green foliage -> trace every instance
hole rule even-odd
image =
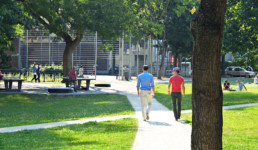
[[[46,66],[48,65],[40,67],[42,68],[42,71],[51,71],[58,70],[62,70],[63,68],[62,64],[60,65],[56,65],[53,63],[52,62],[51,66]],[[33,66],[32,64],[31,68]]]
[[[98,31],[98,34],[106,39],[112,39],[116,38],[122,34],[123,30],[129,29],[132,23],[131,22],[136,18],[133,14],[131,1],[127,0],[126,1],[114,0],[98,0],[94,1],[84,0],[57,0],[53,1],[45,0],[40,0],[36,1],[32,0],[26,0],[23,4],[27,12],[36,18],[48,29],[49,29],[50,33],[54,33],[59,36],[65,38],[64,36],[72,36],[72,34],[82,33],[86,30],[93,32]]]
[[[223,47],[224,53],[230,52],[234,54],[235,60],[239,65],[243,66],[247,66],[251,65],[251,66],[255,67],[255,63],[258,58],[258,31],[257,26],[258,28],[258,4],[256,1],[252,0],[238,0],[240,1],[232,0],[228,0],[227,5],[224,30]]]
[[[13,39],[18,35],[21,35],[23,26],[19,24],[23,23],[22,22],[22,18],[24,18],[23,14],[20,7],[13,1],[7,0],[1,0],[0,3],[0,49],[0,68],[4,68],[3,69],[10,67],[11,56],[5,53],[6,50],[13,50],[12,43]]]
[[[64,95],[46,95],[40,94],[36,95],[16,94],[0,94],[0,121],[0,127],[14,126],[31,124],[52,122],[70,120],[101,117],[108,116],[112,116],[132,114],[135,112],[126,97],[122,95],[100,94],[96,95],[76,95],[72,96]]]
[[[173,54],[179,54],[185,56],[191,56],[192,48],[193,44],[192,43],[193,39],[190,30],[190,24],[191,20],[195,17],[195,15],[191,15],[190,11],[193,6],[198,5],[198,1],[190,1],[186,3],[187,2],[181,1],[174,1],[170,3],[170,6],[168,10],[168,18],[166,24],[167,39],[168,43],[170,46]]]
[[[75,125],[71,125],[46,129],[35,130],[1,134],[0,137],[1,141],[0,148],[2,150],[20,150],[45,149],[49,150],[64,149],[80,150],[84,149],[95,150],[104,150],[102,149],[111,150],[130,150],[133,145],[134,140],[137,132],[137,119],[133,118],[127,118],[125,119],[117,120],[113,121],[99,122],[91,122],[83,124]]]
[[[237,62],[233,61],[225,61],[225,68],[229,66],[239,66],[239,64]]]

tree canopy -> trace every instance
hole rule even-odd
[[[98,34],[106,39],[113,39],[121,36],[123,31],[131,30],[134,21],[135,23],[137,20],[136,16],[134,15],[133,2],[129,0],[122,1],[118,0],[79,0],[36,0],[38,1],[30,0],[24,0],[22,4],[27,12],[41,22],[49,31],[64,39],[66,46],[63,57],[64,75],[67,75],[72,66],[71,67],[72,54],[76,46],[79,44],[83,37],[83,33],[87,30],[91,32],[98,31]]]
[[[258,30],[257,26],[258,22],[258,4],[256,1],[250,0],[228,0],[227,3],[224,32],[223,43],[223,49],[225,53],[227,52],[231,52],[235,56],[236,60],[239,64],[240,65],[246,66],[250,65],[254,66],[255,65],[255,61],[258,57]]]
[[[15,2],[8,0],[1,0],[0,3],[0,49],[0,68],[5,68],[9,67],[9,62],[11,58],[12,57],[4,52],[7,50],[11,50],[13,49],[12,44],[12,42],[17,35],[22,34],[22,30],[23,26],[22,25],[24,17],[24,16],[20,7]]]

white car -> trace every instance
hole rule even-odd
[[[233,76],[248,77],[250,78],[255,76],[256,74],[254,72],[245,70],[246,69],[236,66],[229,66],[231,67],[227,67],[225,70],[225,74],[228,75]]]

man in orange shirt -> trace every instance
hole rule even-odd
[[[173,110],[175,118],[175,119],[177,122],[179,118],[180,120],[181,112],[181,100],[182,96],[181,92],[181,88],[182,86],[183,94],[183,98],[185,95],[185,89],[184,82],[184,78],[179,75],[180,69],[178,67],[174,67],[176,68],[173,68],[173,75],[174,76],[170,77],[168,88],[168,94],[171,95],[172,99],[173,106]],[[172,84],[172,89],[170,93],[170,88]],[[177,108],[176,106],[177,103]]]

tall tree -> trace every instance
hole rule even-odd
[[[191,31],[193,35],[194,39],[193,46],[193,76],[192,105],[193,109],[192,124],[192,137],[191,146],[193,150],[217,150],[222,149],[222,127],[223,123],[222,112],[222,106],[223,98],[221,86],[220,61],[224,20],[226,4],[226,0],[201,0],[197,16],[192,20],[191,25]]]
[[[236,60],[239,64],[240,65],[245,66],[252,65],[250,66],[255,66],[255,56],[258,57],[258,28],[257,30],[258,24],[258,5],[257,1],[251,0],[228,0],[227,3],[226,15],[225,20],[225,26],[223,42],[223,51],[226,52],[230,52],[235,56]]]
[[[164,70],[164,65],[166,53],[168,50],[169,41],[171,42],[174,37],[171,37],[171,33],[173,29],[177,28],[178,29],[177,27],[173,25],[175,19],[179,18],[183,13],[184,16],[185,11],[191,9],[187,6],[192,5],[194,5],[198,2],[195,0],[190,1],[188,0],[179,0],[181,1],[175,0],[164,0],[160,1],[158,0],[154,3],[156,4],[154,8],[159,8],[157,9],[149,9],[152,10],[156,10],[154,11],[149,11],[151,12],[149,16],[148,15],[148,19],[155,23],[159,24],[159,28],[156,29],[162,29],[162,31],[158,30],[147,30],[149,34],[152,38],[157,40],[158,44],[154,45],[159,49],[158,55],[161,55],[161,62],[159,68],[158,75],[158,79],[161,79],[162,73],[163,68]],[[186,39],[185,40],[185,45],[189,44],[188,43]],[[160,31],[158,32],[152,32],[154,31]],[[188,34],[189,36],[189,31]],[[187,38],[189,37],[184,37]]]
[[[30,0],[24,0],[23,4],[26,11],[41,22],[50,32],[55,34],[63,39],[66,43],[66,45],[63,56],[63,72],[65,77],[72,67],[72,54],[74,51],[76,46],[79,44],[83,37],[84,32],[88,30],[92,32],[98,31],[98,34],[106,38],[113,38],[121,35],[123,31],[130,26],[130,21],[134,20],[134,16],[132,16],[131,9],[131,1],[127,0],[123,1],[117,0],[94,0],[96,1],[88,0],[36,0],[38,1]]]
[[[196,5],[196,2],[192,2],[191,4],[188,4],[187,8],[184,12],[180,12],[180,14],[178,14],[178,12],[173,11],[170,9],[169,8],[168,15],[169,19],[168,20],[165,29],[167,32],[167,40],[170,47],[170,49],[169,49],[172,53],[174,57],[174,60],[178,60],[179,56],[184,56],[184,58],[189,57],[191,57],[192,53],[192,43],[193,39],[190,31],[190,27],[189,25],[192,19],[194,18],[195,14],[193,15],[192,16],[189,10],[194,5]],[[176,66],[176,61],[174,61],[174,64],[172,65]]]

